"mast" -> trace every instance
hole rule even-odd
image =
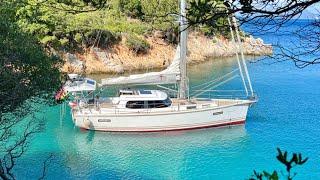
[[[187,76],[187,63],[186,59],[187,55],[187,28],[186,9],[186,4],[185,0],[180,0],[180,69],[181,77],[180,75],[179,94],[179,98],[184,99],[186,99],[188,95],[187,94],[188,89]]]

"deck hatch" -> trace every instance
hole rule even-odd
[[[139,90],[139,93],[142,94],[151,94],[153,93],[149,90]]]

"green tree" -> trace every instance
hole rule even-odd
[[[36,133],[43,129],[44,122],[35,115],[42,105],[53,103],[52,93],[61,85],[61,74],[59,70],[59,65],[61,64],[61,60],[53,55],[49,55],[43,48],[36,39],[28,34],[21,32],[16,24],[15,17],[16,11],[19,4],[15,1],[0,1],[0,100],[0,175],[1,179],[15,179],[13,169],[16,164],[16,160],[22,156],[26,150],[31,137]]]

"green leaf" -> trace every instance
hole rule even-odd
[[[275,170],[270,177],[269,179],[272,180],[278,180],[279,178],[278,174]]]

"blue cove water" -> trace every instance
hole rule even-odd
[[[309,159],[305,165],[293,170],[299,173],[294,179],[320,179],[320,130],[319,126],[320,112],[320,67],[316,65],[301,69],[296,68],[292,62],[267,64],[271,60],[267,59],[262,61],[248,64],[253,86],[259,97],[259,102],[250,108],[246,124],[242,126],[173,132],[151,133],[116,133],[81,131],[72,124],[70,113],[67,109],[66,117],[60,120],[59,113],[60,107],[46,108],[44,115],[47,119],[46,131],[35,136],[25,156],[18,160],[15,171],[19,179],[34,179],[40,176],[43,161],[53,152],[54,156],[48,167],[47,178],[52,179],[248,179],[252,174],[254,169],[260,171],[265,170],[272,171],[276,169],[286,170],[276,161],[276,148],[279,147],[290,152],[300,152]],[[229,72],[236,67],[235,59],[221,59],[190,67],[189,73],[191,84],[196,85]],[[280,36],[276,34],[266,34],[261,37],[268,43],[282,42],[290,46],[289,40],[294,40],[290,35]],[[221,88],[228,89],[242,89],[241,83],[239,78]],[[296,22],[291,28],[295,28],[305,22]]]

